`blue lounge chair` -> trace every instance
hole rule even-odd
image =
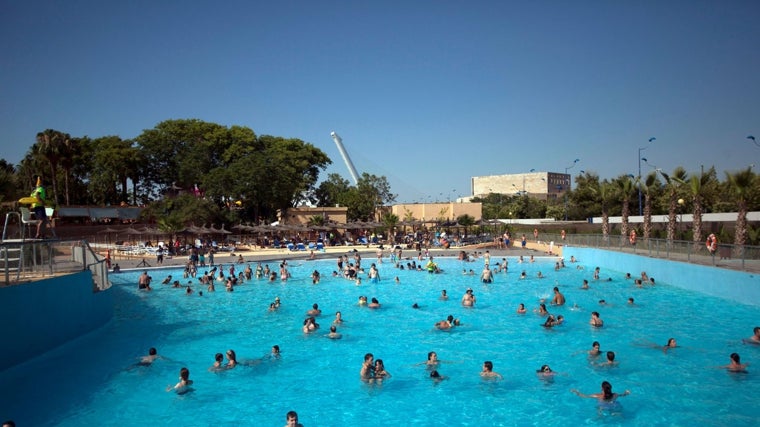
[[[306,249],[304,243],[298,243],[297,246],[297,250],[301,251],[305,251]]]
[[[325,251],[324,244],[321,242],[317,242],[316,245],[316,249],[319,251]]]
[[[295,247],[294,244],[289,242],[288,244],[287,242],[287,249],[290,251],[295,251]]]

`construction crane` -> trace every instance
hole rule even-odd
[[[331,136],[335,143],[355,183],[355,185],[358,185],[358,175],[356,170],[350,158],[343,145],[342,140],[338,134],[335,131],[331,132]]]

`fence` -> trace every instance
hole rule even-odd
[[[83,271],[89,269],[93,279],[93,291],[98,292],[111,287],[108,278],[108,270],[104,259],[96,254],[85,240],[13,240],[0,243],[0,270],[2,274],[4,285],[28,282],[71,273]]]
[[[645,256],[704,265],[709,265],[747,271],[760,271],[760,246],[727,244],[719,243],[715,252],[711,254],[704,242],[700,242],[677,240],[669,241],[665,239],[646,239],[638,238],[635,244],[631,244],[629,237],[618,234],[605,236],[601,234],[568,234],[563,241],[561,234],[553,234],[543,233],[538,237],[543,242],[549,242],[553,241],[555,245],[559,244],[629,252]]]

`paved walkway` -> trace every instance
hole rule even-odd
[[[216,253],[214,257],[215,264],[228,264],[237,262],[239,255],[243,257],[243,263],[267,262],[272,263],[287,259],[309,259],[312,251],[290,251],[286,249],[257,249],[253,250],[243,250],[232,253]],[[494,249],[490,243],[481,245],[472,245],[447,249],[435,248],[430,250],[430,255],[435,257],[442,256],[457,256],[460,250],[470,253],[474,251],[482,252],[489,251],[493,263],[499,262],[502,257],[531,256],[549,256],[549,255],[530,247],[526,249],[517,248],[505,249]],[[118,264],[122,270],[147,268],[174,267],[184,266],[188,259],[185,255],[177,257],[164,257],[164,264],[157,264],[155,256],[137,257],[130,257],[115,255],[112,259],[112,265]],[[340,246],[326,247],[324,251],[314,251],[314,259],[335,259],[339,256],[344,254],[352,256],[354,250],[358,251],[364,259],[370,260],[376,257],[378,246]],[[402,247],[404,257],[417,257],[418,251]],[[384,246],[384,256],[388,256],[392,247]]]

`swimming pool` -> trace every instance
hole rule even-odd
[[[220,285],[213,294],[196,284],[192,296],[159,283],[168,274],[181,278],[181,270],[152,270],[154,292],[139,292],[136,285],[138,272],[112,276],[117,303],[113,320],[101,329],[31,361],[1,373],[0,417],[11,418],[24,425],[133,425],[147,422],[158,425],[284,425],[286,412],[295,409],[306,427],[352,424],[422,426],[445,425],[502,425],[595,423],[633,425],[756,425],[754,402],[760,388],[754,368],[760,358],[760,347],[741,344],[756,325],[760,309],[660,284],[639,290],[622,273],[602,268],[601,276],[613,281],[592,281],[593,265],[579,271],[574,264],[554,272],[554,259],[539,259],[535,264],[519,264],[510,256],[508,273],[498,273],[492,284],[480,283],[477,276],[462,275],[463,269],[481,272],[482,261],[467,263],[448,258],[436,259],[445,272],[440,274],[395,269],[386,257],[378,266],[382,280],[375,285],[364,278],[361,285],[328,274],[336,269],[334,261],[291,261],[289,282],[249,281],[228,294]],[[543,318],[531,312],[542,298],[549,298],[555,284],[566,294],[567,305],[549,310],[566,318],[565,324],[551,329],[542,328]],[[603,379],[611,382],[615,391],[632,390],[614,410],[598,412],[595,400],[576,397],[570,389],[596,394]],[[358,379],[363,357],[368,352],[383,360],[392,377],[381,384],[365,384]],[[244,365],[219,373],[207,372],[215,353],[233,348]],[[619,366],[612,368],[595,367],[584,352],[597,340],[603,351],[614,350]],[[181,395],[164,391],[184,365],[190,369],[194,391]],[[449,379],[434,384],[421,364],[432,350],[445,362],[437,370]],[[303,335],[301,323],[314,302],[323,310],[318,333]],[[730,374],[714,367],[727,364],[732,351],[751,364],[749,374]],[[343,313],[342,340],[331,340],[324,337],[337,310]],[[505,377],[502,381],[483,381],[478,374],[486,359]],[[153,346],[166,358],[143,368],[133,364]],[[435,331],[433,324],[451,314],[464,323],[451,331]],[[663,345],[669,336],[677,338],[680,348],[667,352],[645,346],[650,342]],[[475,308],[463,308],[458,301],[469,286],[478,298]],[[359,295],[378,298],[383,308],[372,310],[356,305]],[[539,379],[535,371],[547,363],[558,373],[551,382]],[[597,330],[588,325],[590,311],[599,311],[606,325]],[[280,360],[261,360],[276,343],[283,350]],[[309,274],[316,269],[323,275],[320,284],[312,285]],[[267,308],[276,296],[283,302],[279,310],[270,313]],[[522,301],[531,313],[518,316],[514,310]],[[590,290],[580,290],[583,278],[590,280]],[[442,288],[448,290],[449,301],[439,300]],[[625,304],[628,297],[635,297],[635,306]],[[365,268],[377,259],[365,258]],[[517,279],[524,269],[528,279]],[[536,279],[539,270],[547,277]]]

